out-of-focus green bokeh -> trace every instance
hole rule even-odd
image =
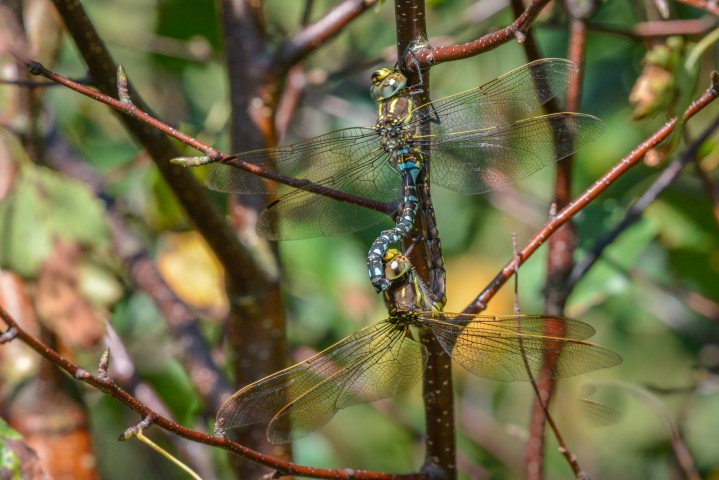
[[[594,479],[660,479],[673,477],[678,468],[662,418],[630,389],[636,386],[653,388],[665,415],[677,422],[703,477],[719,476],[719,394],[715,374],[719,361],[719,229],[706,191],[691,165],[636,223],[614,242],[570,296],[566,314],[591,324],[599,331],[593,340],[623,355],[622,366],[561,382],[553,412],[572,450]],[[227,150],[228,91],[216,8],[214,2],[126,0],[113,2],[83,1],[117,61],[122,63],[135,86],[160,118],[220,149]],[[328,345],[387,314],[366,276],[365,254],[379,227],[352,235],[281,243],[290,342],[297,359]],[[473,198],[436,188],[432,193],[446,260],[449,312],[462,310],[512,256],[511,234],[516,231],[520,248],[546,220],[552,195],[554,170],[551,166],[510,188]],[[111,191],[139,221],[148,249],[159,255],[171,233],[192,229],[154,169],[107,108],[64,88],[50,88],[47,107],[64,138],[107,177]],[[344,127],[374,125],[375,108],[369,97],[369,74],[395,46],[393,3],[385,1],[361,17],[303,63],[308,84],[282,142],[288,143]],[[421,390],[419,386],[398,398],[343,410],[323,429],[295,443],[296,462],[316,466],[404,472],[418,469],[423,459]],[[575,156],[574,193],[581,192],[665,121],[666,113],[636,122],[628,98],[647,48],[643,41],[591,29],[587,43],[581,111],[603,118],[607,133]],[[518,478],[523,470],[522,450],[533,393],[529,384],[505,384],[479,379],[456,367],[456,414],[461,474],[470,479],[480,470],[495,478]],[[173,357],[176,350],[151,302],[139,291],[129,291],[113,310],[112,322],[124,340],[142,378],[153,385],[179,422],[195,428],[199,418],[212,418],[196,416],[203,410],[186,375]],[[183,474],[137,442],[114,442],[118,434],[138,419],[112,400],[93,393],[87,394],[102,479],[127,478],[130,464],[135,478],[185,478]],[[578,260],[622,219],[628,206],[658,176],[659,168],[639,164],[577,217]],[[440,65],[430,71],[432,99],[473,88],[527,62],[523,48],[514,42],[475,58]],[[486,18],[488,2],[434,1],[426,17],[432,44],[460,43],[512,22],[508,8]],[[546,253],[542,248],[520,271],[520,303],[525,313],[542,311]],[[271,0],[265,6],[269,35],[278,38],[297,32],[304,2]],[[547,10],[533,31],[544,56],[566,57],[568,37],[562,23]],[[583,384],[597,383],[593,398],[617,409],[623,415],[619,422],[596,429],[580,410]],[[603,1],[592,23],[630,27],[639,20],[627,1]],[[73,47],[66,38],[59,63],[50,67],[66,76],[81,77],[85,70]],[[571,472],[549,434],[546,478],[570,478]],[[716,135],[702,152],[702,161],[716,187]],[[692,97],[709,83],[707,72],[715,67],[716,51],[711,49],[701,59],[703,69]],[[490,303],[490,313],[511,313],[511,288],[506,288]],[[696,135],[718,112],[712,106],[686,126],[688,136]],[[673,4],[673,18],[697,18],[702,12]],[[209,339],[221,336],[216,321],[204,321]],[[337,2],[317,0],[313,19]],[[226,208],[226,196],[208,191],[220,211]],[[194,282],[190,275],[173,281]],[[211,454],[222,465],[222,453]]]

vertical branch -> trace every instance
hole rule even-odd
[[[428,364],[423,380],[423,394],[425,409],[426,434],[425,457],[422,473],[430,478],[438,478],[452,479],[456,477],[456,447],[454,417],[454,402],[451,369],[451,359],[442,348],[432,333],[424,330],[421,334],[421,340],[428,352]],[[395,0],[395,14],[397,37],[398,58],[405,59],[409,48],[416,42],[427,37],[424,0]],[[424,168],[418,178],[418,199],[421,210],[418,223],[423,228],[419,233],[422,238],[437,238],[429,195],[430,169],[431,162],[430,155],[423,155]],[[433,289],[438,288],[443,291],[433,291],[437,298],[444,298],[444,279],[435,278],[437,271],[430,274],[431,264],[441,263],[440,259],[432,262],[432,255],[441,257],[438,241],[429,247],[422,241],[416,250],[423,260],[414,262],[419,274]],[[428,69],[421,73],[411,64],[411,54],[409,55],[410,65],[399,65],[407,77],[409,85],[417,85],[422,81],[421,92],[413,97],[416,102],[423,103],[429,100],[430,81]],[[427,282],[431,275],[433,281]]]
[[[220,2],[231,105],[231,142],[234,151],[244,151],[273,146],[276,140],[273,122],[279,88],[278,82],[270,78],[269,58],[263,14],[259,3],[245,0],[224,0]],[[287,359],[284,310],[278,279],[276,275],[264,286],[254,283],[228,283],[228,296],[230,300],[230,310],[227,320],[227,346],[235,383],[240,386],[246,385],[283,368]],[[266,196],[244,196],[231,199],[232,224],[241,236],[254,236],[255,221],[262,207],[268,203]],[[242,430],[236,441],[245,446],[287,460],[291,458],[291,445],[273,446],[268,443],[265,431],[266,426],[259,424]],[[268,472],[265,467],[233,457],[236,473],[243,478],[257,478]],[[276,246],[270,247],[263,240],[265,252],[271,252],[268,262],[277,265]]]
[[[552,315],[562,315],[570,291],[567,287],[567,281],[574,264],[573,255],[577,242],[574,222],[566,222],[549,240],[545,294],[545,313]],[[546,407],[549,403],[556,384],[549,374],[537,383],[538,392],[532,407],[529,428],[529,436],[525,449],[525,458],[526,478],[531,480],[543,478],[543,457],[545,433],[545,427],[547,419]],[[585,49],[586,28],[585,19],[573,16],[570,19],[570,32],[568,57],[581,68],[577,77],[567,88],[566,110],[572,112],[578,111],[582,77],[581,67]],[[571,182],[573,158],[568,157],[557,165],[553,206],[554,211],[561,210],[571,202]],[[546,355],[543,370],[552,370],[558,359]],[[551,325],[547,326],[555,330],[559,325]]]

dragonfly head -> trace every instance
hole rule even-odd
[[[411,264],[408,258],[396,249],[388,249],[382,257],[385,272],[385,276],[388,280],[393,281],[402,277],[411,269]]]
[[[371,76],[372,85],[370,89],[370,93],[373,101],[377,102],[391,98],[405,88],[407,82],[407,78],[397,70],[388,68],[381,68],[374,71]]]

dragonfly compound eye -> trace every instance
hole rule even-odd
[[[408,258],[395,249],[389,249],[383,256],[383,260],[385,267],[385,277],[391,281],[395,280],[405,275],[410,269],[410,263]]]

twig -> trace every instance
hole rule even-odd
[[[547,222],[543,228],[538,231],[519,253],[519,258],[510,260],[475,299],[465,308],[464,313],[478,313],[486,308],[487,303],[513,274],[515,263],[522,264],[560,227],[598,196],[627,171],[639,162],[647,152],[669,136],[677,122],[677,117],[668,121],[653,134],[639,145],[562,210]],[[719,75],[712,75],[712,85],[693,102],[684,113],[683,121],[686,121],[715,100],[719,94]]]
[[[519,282],[518,263],[515,263],[514,282],[514,312],[517,316],[516,321],[516,326],[518,334],[518,341],[525,369],[528,375],[530,383],[535,394],[535,400],[540,406],[543,412],[542,419],[542,423],[548,422],[556,438],[559,445],[559,451],[566,459],[573,471],[576,479],[589,479],[588,475],[583,471],[578,462],[577,458],[569,449],[560,431],[548,409],[548,403],[551,397],[541,390],[532,373],[524,347],[523,339],[520,334],[521,328],[520,310],[518,296],[518,286]],[[537,468],[537,473],[528,467],[526,473],[527,477],[542,476],[541,471],[541,461],[538,465],[535,463],[533,468]],[[515,259],[517,255],[517,235],[513,232],[512,239],[513,252]],[[530,436],[527,443],[544,439],[538,439]],[[543,370],[548,369],[546,362],[542,366]]]
[[[288,70],[330,39],[342,31],[345,26],[361,14],[376,5],[377,0],[344,0],[315,22],[306,26],[291,39],[283,43],[276,61],[278,67],[283,71]]]
[[[454,412],[454,396],[451,369],[451,357],[446,353],[432,333],[424,329],[420,333],[420,339],[427,350],[427,366],[423,379],[424,412],[426,429],[425,448],[425,460],[421,471],[424,476],[431,478],[455,479],[457,474],[456,457],[456,442]],[[398,59],[427,37],[425,7],[424,0],[395,0],[395,17]],[[431,222],[431,200],[429,196],[431,165],[431,155],[423,155],[423,160],[428,167],[422,170],[417,180],[417,197],[422,209],[414,228],[425,228],[419,234],[421,238],[437,238],[437,231],[430,234],[425,230],[437,228]],[[428,282],[434,255],[438,254],[439,243],[429,247],[426,242],[421,242],[416,247],[417,257],[422,257],[423,261],[415,262],[420,277],[433,289],[437,288],[444,290],[445,285],[444,278],[435,278],[436,271],[432,273],[433,281]],[[429,70],[420,77],[420,69],[407,70],[408,84],[422,84],[422,91],[415,100],[422,103],[429,101],[430,85]],[[445,291],[432,291],[439,298],[444,298]]]

